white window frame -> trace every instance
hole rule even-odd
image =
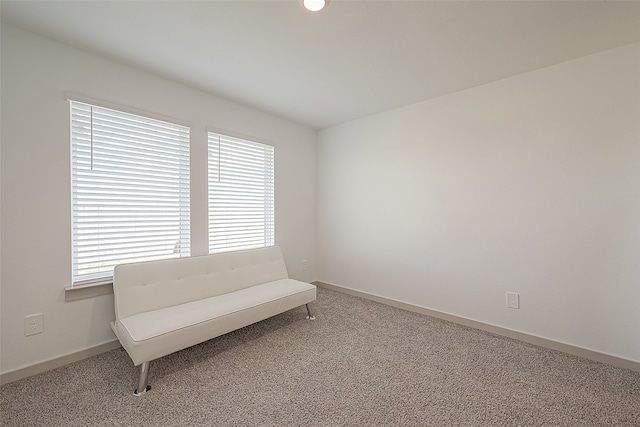
[[[209,253],[214,253],[271,246],[275,245],[275,146],[232,136],[208,130],[208,239]]]
[[[70,106],[72,249],[72,288],[111,282],[113,266],[120,263],[190,256],[190,127],[182,124],[119,108],[67,96]]]

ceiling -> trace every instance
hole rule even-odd
[[[332,0],[327,9],[316,14],[303,10],[298,0],[274,1],[1,1],[2,21],[237,102],[263,110],[313,128],[318,129],[447,94],[608,49],[640,41],[640,2],[592,1],[364,1]]]

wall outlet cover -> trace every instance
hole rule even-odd
[[[519,309],[519,293],[507,292],[506,295],[506,304],[508,308]]]
[[[29,315],[24,318],[24,330],[25,336],[28,336],[43,333],[43,314],[39,314]]]

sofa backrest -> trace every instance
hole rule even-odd
[[[115,302],[116,320],[124,318],[140,313],[181,304],[227,293],[272,281],[289,278],[280,248],[276,246],[264,248],[191,257],[117,265],[114,270],[113,282]]]

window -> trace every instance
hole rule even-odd
[[[104,281],[111,278],[113,267],[120,263],[190,256],[189,151],[190,129],[187,127],[71,100],[72,268],[73,285]]]
[[[274,147],[258,143],[208,132],[208,174],[209,248],[210,253],[270,246],[274,245]]]

